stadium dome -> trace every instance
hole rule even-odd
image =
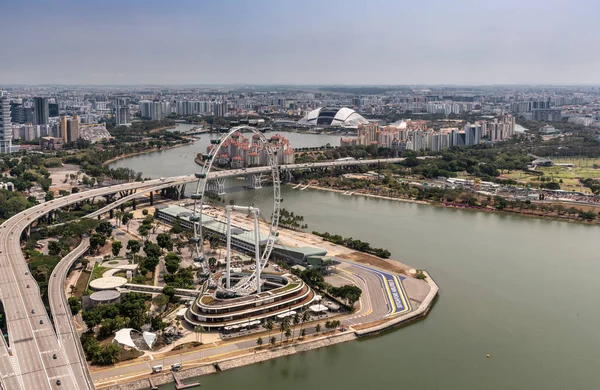
[[[331,126],[348,127],[356,127],[359,125],[369,123],[366,119],[352,109],[346,107],[340,108],[327,108],[321,107],[310,112],[304,117],[298,121],[298,125],[313,126],[322,126],[327,127]]]

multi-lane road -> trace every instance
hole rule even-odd
[[[59,388],[72,389],[93,389],[94,385],[89,377],[87,364],[82,354],[78,339],[72,329],[72,323],[66,320],[64,303],[56,295],[63,286],[58,282],[53,282],[49,294],[53,295],[50,301],[52,310],[56,310],[56,332],[52,325],[41,298],[39,288],[30,273],[21,249],[20,240],[21,234],[33,221],[55,209],[87,199],[129,190],[137,190],[136,194],[121,199],[101,211],[105,212],[130,198],[134,198],[150,191],[197,180],[193,174],[171,178],[121,184],[109,187],[98,188],[60,198],[40,204],[14,216],[0,226],[0,296],[6,315],[8,338],[0,343],[0,385],[5,390],[55,389]],[[284,170],[307,169],[354,165],[371,165],[381,163],[396,163],[402,161],[402,157],[396,159],[340,161],[319,163],[286,165],[280,168]],[[271,171],[270,166],[253,168],[211,172],[208,179],[215,179],[243,175],[264,173]],[[73,261],[79,254],[75,253],[58,266],[55,275],[66,273],[69,267],[65,265]],[[95,212],[92,216],[101,215]]]

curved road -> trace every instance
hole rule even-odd
[[[72,332],[72,323],[60,319],[65,313],[56,308],[55,284],[62,287],[60,283],[53,283],[51,304],[57,315],[57,333],[53,329],[41,298],[39,289],[35,280],[31,275],[21,249],[20,238],[23,231],[35,220],[53,210],[93,197],[107,195],[129,190],[145,190],[108,205],[103,211],[116,207],[127,198],[132,198],[153,190],[194,181],[197,180],[193,174],[165,179],[129,183],[94,189],[60,198],[37,205],[14,216],[0,226],[0,296],[6,315],[8,334],[8,344],[3,340],[0,344],[0,385],[4,390],[57,389],[93,389],[85,359],[81,354],[78,340]],[[367,165],[401,162],[403,158],[393,159],[339,161],[281,166],[281,170],[308,169],[334,166]],[[212,179],[267,172],[271,167],[257,167],[253,168],[213,172],[208,176]],[[61,264],[58,272],[67,272],[68,267]],[[75,260],[67,255],[67,262]],[[97,212],[90,216],[101,215]]]

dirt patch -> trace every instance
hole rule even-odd
[[[338,257],[343,259],[348,260],[354,261],[359,263],[371,265],[382,269],[401,274],[407,275],[407,271],[413,268],[394,260],[381,259],[377,257],[366,253],[360,252],[353,252],[348,254],[339,254]]]

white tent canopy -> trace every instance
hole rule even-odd
[[[317,313],[324,312],[328,311],[328,308],[326,306],[322,305],[318,304],[320,305],[311,305],[309,308],[312,312]]]
[[[155,333],[147,332],[140,333],[140,332],[132,328],[123,328],[116,332],[113,341],[121,345],[138,350],[140,350],[140,348],[134,341],[132,337],[132,332],[136,332],[141,334],[144,341],[148,349],[152,349],[157,337]]]

